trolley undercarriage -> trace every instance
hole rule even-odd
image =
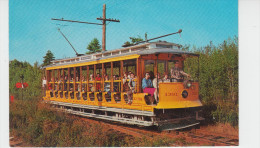
[[[94,118],[110,121],[120,122],[125,124],[129,124],[143,126],[157,126],[161,131],[166,130],[175,130],[190,127],[199,124],[201,120],[205,120],[198,116],[198,108],[192,109],[185,109],[169,110],[170,109],[165,110],[159,109],[161,110],[155,110],[155,112],[135,110],[128,109],[114,108],[101,106],[85,105],[70,103],[61,102],[53,101],[45,101],[51,104],[51,106],[61,111],[76,115]]]

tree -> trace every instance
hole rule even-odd
[[[55,59],[54,55],[53,54],[49,49],[46,54],[43,58],[44,58],[43,63],[42,67],[43,66],[46,66],[52,63],[50,62]]]
[[[22,97],[22,90],[23,92],[23,98],[26,99],[33,99],[36,97],[41,95],[41,84],[42,72],[39,66],[38,67],[38,62],[35,62],[33,67],[30,63],[29,63],[25,61],[22,62],[15,59],[15,60],[9,62],[9,90],[10,94],[14,96],[17,99],[21,99]],[[17,82],[21,82],[21,75],[25,76],[24,77],[23,82],[26,82],[30,86],[25,89],[21,89],[16,88],[16,84]]]
[[[101,52],[101,45],[99,44],[99,40],[96,38],[94,38],[89,44],[87,47],[87,49],[90,51],[86,52],[86,54],[90,54],[98,52]]]
[[[137,37],[130,37],[132,44],[135,44],[141,41],[143,41],[143,39],[139,36]]]
[[[125,47],[129,46],[134,45],[139,42],[141,41],[145,41],[139,36],[137,37],[129,37],[131,41],[131,42],[128,41],[124,43],[125,44],[121,46],[123,47]],[[147,33],[145,35],[147,38]]]

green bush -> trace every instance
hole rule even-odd
[[[187,51],[191,51],[195,52],[200,55],[199,60],[199,74],[198,76],[197,60],[193,58],[189,58],[185,63],[185,71],[191,74],[192,77],[196,80],[200,79],[200,89],[199,94],[202,101],[204,105],[204,114],[207,121],[212,122],[227,122],[237,126],[238,122],[238,40],[236,36],[232,39],[228,39],[218,46],[213,46],[212,42],[204,48],[198,48],[194,47],[190,50],[189,46],[184,46],[183,50]]]

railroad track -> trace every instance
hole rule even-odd
[[[227,135],[229,136],[224,135],[220,135],[220,133],[207,132],[203,130],[198,129],[196,130],[192,129],[188,130],[166,131],[160,132],[154,127],[149,128],[145,127],[140,127],[131,125],[127,125],[114,122],[102,121],[95,119],[86,118],[82,117],[78,117],[81,119],[90,122],[101,124],[116,131],[129,135],[140,138],[145,137],[152,140],[156,136],[172,138],[181,138],[185,140],[186,142],[191,144],[195,146],[203,145],[204,146],[208,145],[209,146],[238,146],[238,142],[239,142],[238,138],[239,137]],[[179,145],[174,145],[177,146]]]
[[[238,139],[235,139],[227,137],[222,136],[218,136],[213,133],[214,134],[208,134],[192,132],[183,132],[183,136],[184,134],[187,141],[191,141],[192,143],[196,143],[204,145],[204,144],[208,144],[214,146],[238,146]]]
[[[94,123],[103,125],[103,126],[108,128],[130,136],[142,138],[144,137],[151,140],[156,136],[172,138],[180,138],[185,140],[185,142],[191,144],[195,146],[201,146],[199,145],[208,146],[238,146],[238,137],[234,136],[226,135],[221,135],[221,133],[207,132],[204,130],[199,130],[201,129],[195,130],[190,128],[181,130],[172,131],[166,132],[168,131],[159,132],[157,127],[142,127],[131,125],[124,124],[117,122],[102,120],[103,119],[88,118],[76,115],[69,115],[74,116],[82,120],[83,120]],[[173,145],[176,146],[180,146],[178,145]]]

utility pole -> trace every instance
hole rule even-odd
[[[103,27],[102,32],[102,51],[105,51],[106,49],[106,4],[104,4],[103,7],[103,25],[102,29]]]
[[[78,23],[92,24],[95,25],[102,25],[102,51],[105,51],[106,49],[106,23],[107,21],[112,22],[120,22],[120,20],[114,19],[109,19],[111,18],[107,19],[106,16],[106,4],[104,4],[103,7],[103,17],[97,18],[97,20],[101,20],[102,22],[102,24],[89,22],[76,21],[72,20],[66,20],[62,18],[63,19],[57,19],[53,18],[50,20],[63,21]]]
[[[106,4],[104,4],[103,7],[103,18],[99,17],[101,18],[97,18],[97,20],[102,20],[102,25],[103,23],[102,28],[103,28],[102,33],[102,51],[105,51],[106,49],[106,21],[115,22],[121,22],[119,20],[113,19],[106,19]]]

